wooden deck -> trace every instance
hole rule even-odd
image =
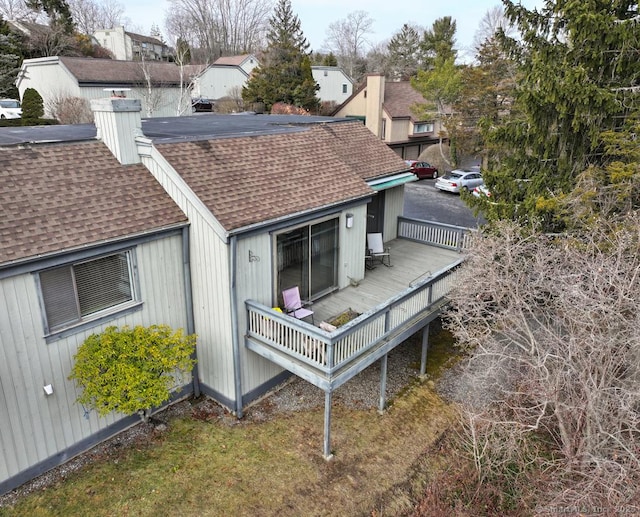
[[[365,271],[365,278],[351,286],[324,297],[308,307],[314,311],[314,320],[317,327],[321,321],[329,321],[340,314],[349,309],[362,314],[411,287],[414,283],[424,279],[455,262],[461,258],[461,254],[455,251],[428,245],[404,239],[397,239],[384,244],[390,248],[392,268],[384,266],[379,262],[375,262],[375,269]]]

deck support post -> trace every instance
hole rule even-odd
[[[380,359],[381,363],[381,368],[380,391],[379,408],[378,410],[381,415],[384,411],[386,406],[386,388],[387,374],[388,358],[388,354],[386,354]]]
[[[324,449],[323,453],[325,460],[330,460],[333,456],[331,452],[330,443],[331,415],[332,393],[329,389],[325,393],[325,401],[324,424]]]
[[[420,372],[420,376],[424,376],[426,373],[426,366],[428,346],[430,324],[427,324],[423,329],[422,342],[421,363]]]

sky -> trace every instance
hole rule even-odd
[[[346,19],[350,13],[361,10],[367,12],[373,20],[372,33],[368,35],[368,40],[374,44],[390,39],[406,23],[429,28],[436,19],[449,15],[457,22],[456,40],[459,53],[463,59],[469,52],[472,46],[474,35],[482,18],[488,10],[502,3],[498,0],[394,0],[291,0],[292,10],[300,19],[302,31],[311,45],[311,50],[318,51],[323,49],[328,26],[333,22]],[[143,34],[148,34],[152,24],[156,23],[163,31],[165,14],[169,5],[169,0],[135,0],[125,4],[125,16],[131,19],[133,26],[125,28],[132,32],[142,31]],[[544,0],[522,0],[521,3],[528,8],[540,7]]]

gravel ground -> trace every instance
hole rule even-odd
[[[239,420],[225,409],[210,399],[204,399],[196,401],[187,400],[176,403],[159,414],[148,423],[141,423],[100,444],[79,456],[0,497],[0,508],[14,503],[18,498],[31,492],[44,489],[90,463],[115,457],[123,447],[150,442],[155,433],[162,433],[166,428],[164,422],[176,417],[189,415],[206,421],[215,418],[225,425],[241,425],[245,422],[264,421],[281,413],[324,408],[324,391],[297,377],[293,376],[290,380],[284,383],[268,395],[247,407],[243,419]],[[394,349],[388,356],[386,389],[387,403],[419,376],[420,358],[420,336],[416,335]],[[380,393],[380,365],[379,361],[333,392],[333,404],[360,410],[378,408]],[[485,404],[484,390],[471,388],[473,381],[472,370],[483,365],[475,364],[471,371],[466,365],[469,361],[461,361],[441,375],[436,386],[442,398],[455,402]],[[439,331],[439,325],[434,321],[432,332]]]

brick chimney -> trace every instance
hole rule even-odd
[[[133,164],[141,162],[134,137],[142,135],[141,124],[141,101],[137,99],[128,99],[117,95],[110,98],[97,99],[91,100],[91,108],[94,113],[94,118],[97,131],[97,138],[103,141],[118,160],[124,165]]]

